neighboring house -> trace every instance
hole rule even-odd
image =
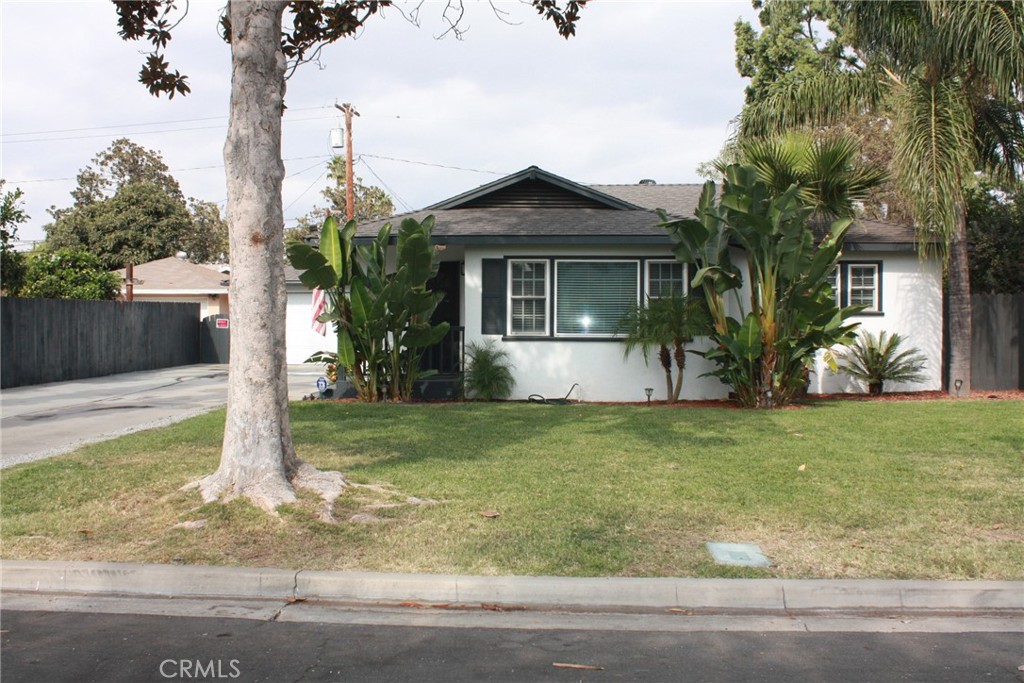
[[[229,300],[228,289],[230,276],[225,265],[198,265],[177,257],[169,257],[138,265],[133,267],[133,301],[148,301],[198,303],[200,307],[200,319],[213,315],[227,315],[229,311]],[[122,299],[126,297],[126,269],[115,270],[121,280]]]
[[[298,272],[290,264],[286,264],[285,269],[287,296],[286,319],[286,357],[289,364],[303,363],[313,354],[319,351],[335,351],[337,343],[333,325],[327,324],[325,336],[313,331],[313,305],[311,292],[298,279]]]
[[[646,367],[639,352],[625,359],[621,340],[613,333],[627,307],[656,294],[667,285],[688,288],[691,268],[675,260],[655,207],[677,216],[693,216],[701,185],[660,185],[648,180],[636,185],[583,185],[532,167],[416,212],[391,218],[396,225],[402,218],[435,216],[434,240],[442,250],[440,272],[433,288],[447,295],[434,321],[448,321],[466,344],[494,339],[508,351],[515,366],[515,400],[537,393],[549,397],[563,396],[576,383],[573,397],[588,401],[644,401],[644,387],[654,387],[655,398],[664,398],[664,377],[655,357]],[[867,304],[870,308],[855,318],[865,330],[898,332],[928,357],[927,382],[906,386],[885,384],[888,390],[940,389],[942,320],[941,268],[936,261],[919,259],[911,227],[861,220],[851,229],[834,285],[840,305]],[[289,362],[302,362],[312,351],[334,348],[333,333],[326,339],[310,331],[311,296],[289,271]],[[724,398],[730,389],[712,377],[699,377],[713,366],[698,355],[688,355],[682,399]],[[861,391],[843,375],[831,375],[820,363],[811,380],[811,392]],[[360,225],[359,238],[375,236],[382,221]],[[736,250],[735,261],[744,269],[742,251]],[[707,340],[697,340],[691,348],[707,348]]]

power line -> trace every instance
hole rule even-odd
[[[68,177],[26,180],[10,180],[6,182],[11,185],[19,185],[32,183],[53,182],[72,180],[77,180],[77,177]],[[173,169],[169,169],[167,173],[177,173],[200,170],[210,170],[224,168],[223,164],[214,165]],[[333,155],[306,155],[308,156],[294,157],[282,159],[283,162],[312,159],[316,159],[323,160],[331,157]]]
[[[406,211],[413,211],[412,207],[405,201],[391,188],[387,184],[376,172],[363,157],[361,154],[359,160],[362,163],[392,197],[393,197],[404,207]]]
[[[110,133],[102,134],[28,139],[24,140],[7,140],[2,143],[5,145],[57,142],[57,141],[70,141],[103,138],[107,138],[118,134]],[[223,130],[227,125],[226,123],[214,126],[202,126],[181,128],[139,131],[135,131],[129,135],[135,136],[169,133],[198,131],[205,130]],[[288,119],[283,123],[290,123],[330,119],[334,117],[328,114],[327,116],[311,117],[299,119]]]
[[[283,212],[287,211],[289,209],[297,202],[327,173],[326,167],[309,186],[286,206],[284,207]],[[288,178],[300,175],[320,165],[320,162],[315,164],[295,173],[284,176]]]
[[[508,174],[495,171],[460,167],[435,163],[412,160],[403,159],[385,156],[368,154],[362,154],[359,156],[411,164],[455,170],[478,173],[502,176]]]
[[[130,123],[89,127],[9,133],[0,133],[1,137],[36,135],[45,135],[61,133],[80,132],[118,128],[124,128],[160,125],[166,125],[225,119],[226,115],[215,116],[144,123]],[[286,115],[291,112],[308,111],[328,108],[328,104],[322,106],[291,109],[285,111]]]

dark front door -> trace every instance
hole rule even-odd
[[[428,288],[435,292],[443,293],[444,297],[435,310],[431,320],[432,324],[447,322],[453,327],[458,327],[460,319],[461,262],[441,262],[437,275],[427,283]]]
[[[441,342],[424,353],[422,365],[423,369],[433,369],[444,375],[461,371],[462,339],[460,323],[461,303],[461,284],[462,263],[458,261],[440,262],[438,274],[426,284],[431,291],[444,294],[443,298],[436,308],[431,319],[431,324],[449,323],[450,329],[448,334]]]

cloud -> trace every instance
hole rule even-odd
[[[356,171],[367,182],[384,185],[396,195],[398,208],[419,208],[495,179],[488,171],[509,173],[534,164],[581,182],[631,183],[648,176],[663,182],[696,182],[695,165],[716,155],[742,102],[743,83],[734,69],[732,25],[737,17],[753,15],[748,2],[601,1],[586,7],[575,38],[565,41],[527,5],[517,2],[497,3],[512,26],[494,17],[486,3],[467,3],[465,40],[435,39],[443,30],[439,3],[425,3],[421,28],[412,25],[393,9],[371,21],[358,37],[326,48],[321,63],[304,65],[288,83],[283,141],[287,172],[283,200],[288,220],[304,214],[320,199],[318,156],[329,155],[329,130],[341,122],[334,102],[352,102],[362,115],[356,119],[354,153],[363,156]],[[46,206],[67,205],[74,182],[48,180],[72,177],[115,138],[123,135],[161,154],[188,195],[217,202],[226,199],[223,171],[220,167],[228,104],[230,75],[229,50],[217,35],[216,19],[223,2],[193,1],[167,52],[173,67],[189,75],[193,92],[188,98],[155,99],[136,81],[143,45],[126,44],[117,37],[114,10],[108,2],[52,2],[45,5],[50,26],[46,49],[38,49],[38,35],[30,29],[38,19],[37,4],[2,2],[2,177],[23,182],[32,223],[22,230],[23,237],[41,238]],[[85,129],[25,136],[17,133]]]

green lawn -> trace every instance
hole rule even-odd
[[[338,500],[339,524],[317,522],[318,500],[305,496],[275,519],[241,502],[202,506],[197,493],[178,491],[179,486],[216,469],[224,412],[86,448],[68,456],[12,468],[2,473],[2,556],[8,558],[103,560],[480,574],[1024,579],[1024,404],[1018,401],[965,400],[904,402],[837,401],[778,411],[588,405],[563,407],[522,404],[369,405],[330,403],[294,403],[291,416],[299,455],[323,469],[340,469],[354,482],[383,485],[395,492],[355,488]],[[703,546],[706,541],[757,542],[775,565],[765,571],[715,566]],[[408,496],[441,501],[435,505],[402,504]],[[207,520],[202,529],[173,528],[178,522]],[[357,512],[381,518],[373,523],[347,521]]]

